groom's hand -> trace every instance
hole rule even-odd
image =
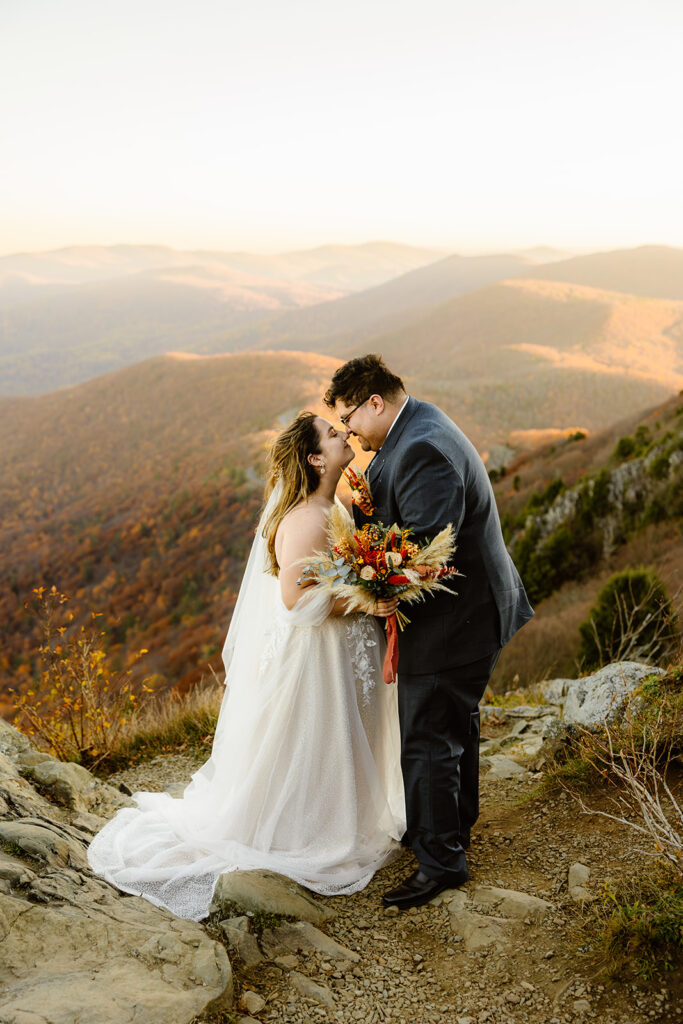
[[[398,608],[399,601],[396,597],[392,599],[381,599],[376,602],[376,608],[373,614],[379,617],[389,617],[395,614]]]

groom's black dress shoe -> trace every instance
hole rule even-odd
[[[435,878],[431,878],[418,868],[402,885],[384,894],[382,900],[384,906],[389,907],[394,906],[401,909],[420,906],[428,902],[442,891],[462,885],[469,879],[467,870],[451,873]]]

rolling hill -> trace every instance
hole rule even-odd
[[[365,342],[381,333],[420,317],[429,309],[453,297],[525,271],[530,263],[520,256],[447,257],[360,292],[342,296],[309,281],[255,277],[221,264],[176,265],[144,270],[111,279],[84,283],[0,310],[0,369],[4,394],[32,394],[66,386],[170,350],[196,351],[205,354],[275,348],[338,353]],[[162,258],[154,250],[144,255],[150,260]],[[303,267],[304,254],[300,254],[299,269]]]
[[[105,281],[84,284],[0,311],[0,375],[4,394],[34,394],[64,387],[174,349],[211,348],[211,340],[224,335],[227,329],[262,317],[273,310],[319,302],[330,295],[319,286],[297,281],[289,282],[258,278],[219,265],[178,266],[140,272]]]
[[[88,623],[90,611],[99,612],[112,662],[123,670],[142,647],[149,650],[136,672],[152,677],[158,690],[189,687],[212,666],[220,670],[220,653],[261,502],[264,444],[301,407],[316,407],[338,360],[322,355],[278,351],[212,356],[181,354],[159,357],[44,396],[0,399],[0,713],[9,714],[8,687],[28,688],[36,669],[37,627],[23,606],[34,587],[55,585],[69,595],[76,625]],[[618,436],[645,421],[655,438],[667,433],[681,403],[671,402],[647,414],[577,442],[560,440],[511,464],[496,488],[502,514],[515,517],[534,490],[542,491],[560,473],[567,488],[608,464]],[[576,410],[577,371],[552,366],[545,381],[549,393],[532,395],[537,366],[527,377],[504,359],[521,360],[522,371],[535,356],[502,347],[484,358],[490,407],[472,408],[486,443],[500,422],[504,437],[520,418],[520,379],[525,379],[531,404],[522,418],[537,429],[552,421],[557,406],[585,425],[592,404],[606,399],[599,389]],[[570,659],[575,625],[609,566],[600,565],[588,580],[570,583],[541,603],[541,613],[501,661],[498,678],[511,682],[521,663],[546,671],[549,655]],[[565,354],[603,334],[614,308],[607,293],[584,295],[583,319],[573,303],[562,303],[549,284],[514,282],[492,288],[506,323],[516,302],[544,300],[537,312],[543,337],[559,316],[565,316]],[[615,559],[654,559],[659,567],[680,565],[680,531],[672,538],[671,525],[655,522],[616,553]],[[596,380],[616,381],[622,404],[642,398],[642,368],[634,364],[634,375],[586,373],[584,387]],[[424,347],[419,356],[433,373],[450,357],[446,337],[432,359]],[[457,350],[439,382],[452,389],[459,384]],[[463,412],[475,390],[471,376],[459,394]],[[429,397],[416,378],[410,389],[420,397]],[[505,344],[518,337],[511,327]]]
[[[445,254],[440,251],[387,242],[371,242],[357,246],[332,245],[271,255],[213,250],[179,250],[166,246],[146,245],[74,246],[43,252],[12,254],[0,257],[0,306],[22,301],[44,290],[54,293],[78,285],[168,268],[195,266],[223,267],[227,271],[282,281],[297,281],[319,286],[323,291],[346,292],[370,287],[415,268],[437,260]]]
[[[316,407],[337,361],[322,356],[280,353],[213,357],[161,357],[46,396],[0,399],[0,695],[11,684],[26,685],[35,652],[36,631],[22,604],[35,586],[56,584],[82,612],[77,622],[88,622],[90,609],[103,612],[112,655],[123,668],[135,649],[150,648],[144,672],[156,676],[162,688],[195,678],[219,654],[261,502],[264,443],[300,407]]]
[[[605,290],[655,298],[683,300],[683,249],[650,245],[635,248],[589,254],[549,263],[529,269],[525,276],[546,280],[571,282]]]
[[[251,346],[225,343],[231,331],[285,310],[321,304],[345,294],[351,289],[369,287],[437,258],[441,254],[411,247],[379,242],[358,246],[334,246],[270,256],[241,253],[184,252],[157,246],[75,247],[51,252],[0,257],[0,394],[34,394],[54,390],[171,350],[222,352]]]
[[[538,245],[522,250],[516,254],[540,264],[570,259],[573,254],[553,247],[542,245]]]
[[[647,321],[654,317],[655,343],[648,354],[658,359],[664,331],[676,342],[681,332],[670,310],[655,315],[652,300],[683,302],[683,250],[651,246],[546,262],[558,253],[538,250],[542,265],[520,255],[433,258],[436,253],[382,242],[354,247],[334,246],[269,256],[241,253],[184,252],[158,247],[71,248],[54,252],[0,258],[0,296],[5,291],[5,305],[0,311],[0,387],[5,394],[34,394],[66,386],[167,351],[183,350],[205,354],[264,349],[314,351],[343,356],[388,344],[392,351],[415,350],[413,339],[421,335],[425,362],[443,358],[441,336],[469,330],[470,341],[462,336],[462,356],[478,338],[494,335],[517,347],[517,366],[524,347],[542,376],[547,376],[558,347],[570,351],[562,356],[562,369],[576,375],[576,386],[597,372],[601,390],[610,389],[603,377],[615,360],[595,324],[604,317],[613,350],[623,345],[632,353],[634,336],[644,354]],[[499,293],[485,289],[503,282],[518,295],[504,312]],[[656,400],[661,393],[635,396],[635,404]],[[457,363],[454,372],[468,376],[467,364]],[[444,303],[462,298],[462,303],[446,310]],[[424,324],[435,337],[424,338]],[[606,423],[614,410],[608,401]],[[643,306],[626,298],[641,298]]]
[[[525,431],[549,428],[564,430],[581,426],[594,431],[607,426],[622,415],[624,408],[642,408],[664,400],[683,386],[683,302],[639,298],[561,282],[510,280],[454,299],[400,330],[381,335],[362,348],[382,352],[391,367],[404,376],[410,389],[437,402],[466,430],[482,450],[492,444],[508,443],[511,432]]]
[[[228,349],[285,348],[341,354],[368,341],[378,334],[417,319],[431,308],[447,300],[511,276],[517,276],[528,268],[530,262],[522,257],[506,255],[467,257],[454,255],[411,271],[375,287],[305,309],[292,310],[232,331],[221,343]]]

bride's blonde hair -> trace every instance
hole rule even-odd
[[[292,423],[275,439],[268,453],[265,495],[266,502],[277,484],[282,488],[276,505],[263,525],[263,535],[266,540],[268,556],[268,571],[276,576],[280,573],[275,554],[275,538],[278,527],[288,511],[315,491],[319,484],[319,474],[308,460],[308,455],[321,453],[320,437],[315,424],[316,414],[305,411],[298,414]]]

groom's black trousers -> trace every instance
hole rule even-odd
[[[401,761],[405,792],[407,817],[407,838],[424,873],[435,878],[446,872],[464,872],[467,867],[463,842],[469,842],[470,831],[479,815],[479,744],[480,726],[479,705],[500,653],[496,653],[471,663],[428,674],[409,674],[398,672],[398,696],[401,737]]]

